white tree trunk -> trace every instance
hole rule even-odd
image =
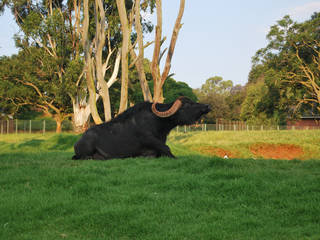
[[[121,113],[127,109],[128,103],[128,71],[128,53],[129,49],[130,33],[131,26],[129,26],[129,22],[128,22],[126,9],[124,0],[116,0],[118,10],[121,24],[122,36],[121,60],[121,97],[120,102],[119,113]]]
[[[78,133],[84,132],[88,127],[88,122],[91,111],[90,110],[90,106],[87,102],[85,98],[78,101],[73,100],[73,113],[74,111],[73,120],[74,131]]]

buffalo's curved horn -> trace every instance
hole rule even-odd
[[[152,105],[152,112],[157,116],[163,118],[169,117],[173,115],[178,111],[182,104],[182,102],[179,97],[173,104],[170,109],[166,110],[168,111],[161,112],[156,109],[156,104],[158,104],[154,102]]]

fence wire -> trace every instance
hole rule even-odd
[[[284,130],[313,130],[320,129],[320,126],[299,126],[277,125],[271,125],[273,126],[267,125],[251,125],[243,124],[239,125],[233,124],[235,125],[225,124],[194,124],[196,125],[184,126],[179,126],[174,129],[178,132],[182,132],[203,131],[248,131],[279,130],[277,131]]]
[[[204,131],[252,131],[275,130],[311,130],[320,129],[320,125],[306,126],[295,126],[279,125],[275,126],[257,125],[249,125],[245,124],[195,124],[187,126],[179,126],[175,128],[175,132],[181,132]],[[33,133],[40,133],[44,134],[47,132],[56,132],[56,121],[48,119],[44,120],[21,120],[15,119],[13,120],[0,120],[0,134],[6,134]],[[70,121],[64,121],[62,124],[62,132],[73,132],[72,122]],[[89,125],[94,125],[93,123]]]
[[[0,134],[10,134],[17,133],[15,134],[24,133],[38,133],[55,132],[56,130],[56,122],[53,120],[22,120],[14,119],[12,120],[0,120]],[[68,132],[73,130],[71,121],[64,121],[62,124],[62,131]]]

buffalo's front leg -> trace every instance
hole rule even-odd
[[[165,156],[173,158],[175,158],[175,157],[171,152],[169,147],[164,143],[158,139],[152,136],[143,136],[142,139],[142,143],[149,148],[153,149],[158,153],[157,156]]]

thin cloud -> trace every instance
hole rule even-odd
[[[289,11],[289,15],[291,15],[294,19],[301,20],[305,20],[305,19],[310,17],[314,12],[320,11],[320,1],[314,1],[316,2],[311,2],[294,8]]]

